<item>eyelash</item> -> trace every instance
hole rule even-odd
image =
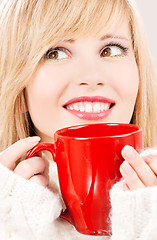
[[[127,55],[129,48],[127,47],[122,46],[120,43],[112,42],[106,45],[101,49],[100,53],[102,53],[103,50],[108,47],[117,47],[121,49],[123,51],[124,55]]]
[[[105,48],[110,47],[116,47],[121,49],[125,56],[126,55],[127,55],[129,48],[123,46],[119,43],[112,42],[106,45],[101,49],[100,54],[101,56],[101,54]],[[48,58],[48,54],[52,52],[50,51],[56,51],[54,50],[62,51],[68,54],[68,51],[71,55],[70,51],[66,50],[66,48],[62,47],[54,47],[56,48],[51,48],[44,54],[42,58],[45,60],[46,60],[50,59]]]
[[[67,55],[69,51],[65,49],[67,48],[61,47],[54,47],[56,48],[51,48],[44,54],[42,58],[45,60],[48,60],[48,54],[52,52],[50,51],[62,51],[66,53]]]

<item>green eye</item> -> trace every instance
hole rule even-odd
[[[43,57],[45,60],[52,60],[56,61],[57,60],[61,60],[69,58],[69,56],[67,52],[68,51],[62,48],[60,48],[56,47],[58,48],[53,48],[49,49]]]

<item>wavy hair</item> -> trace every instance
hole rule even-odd
[[[0,150],[4,149],[11,144],[20,139],[34,134],[33,127],[27,108],[25,98],[25,88],[30,78],[37,68],[43,55],[51,46],[60,41],[72,38],[75,39],[82,36],[87,36],[91,34],[96,36],[100,36],[115,23],[120,22],[127,18],[129,23],[135,57],[139,73],[139,90],[132,119],[132,123],[136,124],[143,128],[144,143],[144,147],[151,147],[157,145],[157,114],[154,108],[157,99],[156,87],[157,89],[156,77],[152,60],[141,20],[135,4],[133,0],[55,0],[1,0],[0,5]]]

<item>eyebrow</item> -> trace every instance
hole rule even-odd
[[[108,35],[104,35],[104,36],[100,38],[100,40],[104,40],[110,38],[112,38],[115,39],[113,38],[117,39],[121,39],[127,41],[129,41],[129,39],[122,36],[117,36],[119,35],[115,36],[117,35],[106,34]]]
[[[64,42],[74,43],[76,41],[73,39],[66,39],[68,40],[64,40]]]
[[[108,34],[103,36],[99,39],[102,41],[108,39],[122,39],[123,40],[128,41],[130,40],[122,36],[117,36],[119,35],[115,36],[117,35]],[[74,43],[76,41],[73,39],[66,39],[68,40],[64,40],[64,42]]]

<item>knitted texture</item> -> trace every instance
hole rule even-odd
[[[139,154],[143,157],[151,156],[152,155],[157,156],[157,148],[153,147],[155,148],[148,148],[144,150]]]
[[[114,185],[110,192],[112,209],[111,213],[112,231],[112,237],[108,237],[104,236],[100,237],[94,236],[89,236],[78,233],[72,225],[65,221],[59,218],[60,213],[63,207],[62,200],[60,193],[57,189],[58,183],[53,182],[53,177],[55,173],[52,174],[51,164],[49,173],[53,175],[50,179],[53,183],[51,186],[55,186],[55,193],[49,189],[25,179],[17,175],[0,164],[0,240],[7,240],[63,240],[109,240],[156,240],[157,232],[157,187],[145,188],[132,191],[123,191],[122,185],[122,181]],[[143,156],[157,155],[157,149],[148,149],[140,154]]]
[[[153,187],[142,188],[137,190],[129,191],[123,191],[123,180],[113,186],[112,190],[110,192],[111,201],[112,209],[111,213],[112,231],[112,240],[156,240],[157,238],[157,186]],[[157,155],[157,148],[149,148],[143,151],[139,154],[143,157],[146,157],[152,155]]]
[[[25,235],[27,239],[31,240],[38,239],[50,239],[53,233],[53,227],[52,223],[60,214],[62,207],[58,196],[48,189],[35,183],[28,181],[12,172],[5,167],[0,164],[0,222],[0,226],[4,225],[0,230],[6,229],[6,232],[10,232],[10,235],[14,236],[18,235],[22,240]]]
[[[124,192],[121,188],[122,182],[115,185],[110,192],[112,208],[111,220],[112,222],[112,240],[156,240],[157,238],[157,187],[146,188],[142,188],[137,190],[129,191]]]

